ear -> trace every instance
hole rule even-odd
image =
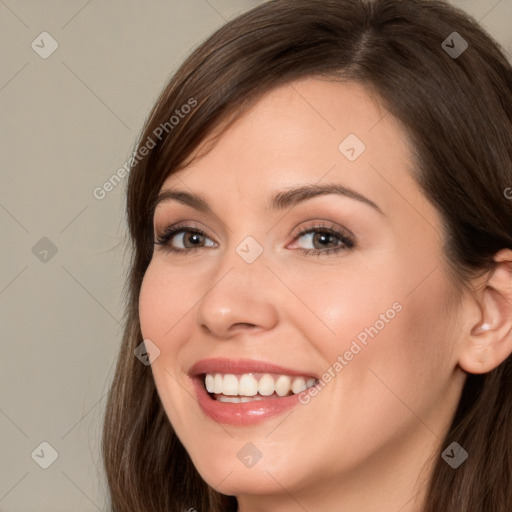
[[[467,331],[464,335],[462,341],[463,345],[459,357],[459,366],[468,373],[477,374],[487,373],[501,364],[512,352],[512,249],[502,249],[494,256],[495,268],[486,275],[483,285],[475,298],[478,314],[475,322],[475,309],[471,308],[471,319],[468,323]]]

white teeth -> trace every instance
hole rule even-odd
[[[274,393],[275,390],[274,385],[274,380],[271,375],[265,374],[260,378],[258,387],[258,391],[260,395],[265,396],[269,396]]]
[[[304,378],[300,377],[296,378],[295,378],[292,384],[292,391],[295,395],[306,389],[306,382]]]
[[[224,402],[238,403],[242,400],[241,399],[240,397],[221,396],[220,398],[219,396],[219,401]]]
[[[241,402],[248,402],[256,400],[256,401],[260,400],[264,400],[263,399],[261,396],[257,395],[252,397],[245,396],[241,396],[240,399]]]
[[[225,374],[223,380],[223,388],[222,393],[225,395],[230,395],[234,396],[238,395],[239,390],[238,389],[238,380],[236,376],[232,374]]]
[[[258,392],[258,382],[252,375],[248,374],[244,374],[240,379],[238,384],[239,388],[239,395],[246,396],[250,397],[256,395]]]
[[[289,376],[285,375],[280,375],[282,376],[279,376],[275,383],[275,389],[276,393],[280,396],[285,396],[289,393],[291,385],[291,379]]]
[[[223,387],[223,375],[221,374],[216,374],[214,378],[214,393],[222,393]]]
[[[214,385],[215,379],[213,375],[209,374],[207,374],[205,378],[205,384],[206,388],[209,393],[213,393],[215,388]]]
[[[223,396],[219,396],[218,400],[222,402],[238,403],[263,400],[264,399],[260,396],[251,397],[241,396],[233,397],[235,396],[227,396],[221,395]]]
[[[314,386],[317,381],[315,378],[300,377],[294,377],[287,375],[274,376],[270,374],[265,374],[261,375],[259,379],[254,375],[249,373],[241,375],[229,374],[206,374],[204,382],[208,392],[218,395],[224,395],[217,398],[224,402],[246,402],[277,394],[280,398],[291,394],[297,394],[306,389]]]

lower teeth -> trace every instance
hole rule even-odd
[[[223,402],[240,403],[263,400],[270,398],[274,395],[267,396],[269,397],[264,397],[260,395],[250,396],[229,396],[221,394],[217,394],[219,395],[214,395],[214,399]],[[281,398],[276,394],[274,393],[276,398]]]

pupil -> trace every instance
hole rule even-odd
[[[330,233],[316,233],[317,241],[319,241],[324,245],[327,245],[323,243],[326,242],[327,242],[328,245],[328,239],[331,235]],[[320,240],[319,239],[320,237]]]
[[[189,242],[191,242],[193,246],[194,245],[198,245],[194,243],[193,239],[200,242],[200,240],[197,240],[196,236],[197,237],[201,237],[201,235],[197,233],[191,233],[189,237]]]

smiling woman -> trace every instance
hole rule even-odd
[[[226,24],[195,50],[171,79],[152,111],[140,141],[144,141],[192,96],[198,104],[134,166],[129,175],[127,211],[133,251],[125,334],[107,406],[103,439],[103,452],[113,512],[227,511],[418,512],[509,512],[512,504],[512,210],[504,192],[512,181],[512,69],[499,45],[471,18],[441,0],[278,0],[265,3]],[[138,360],[141,345],[149,352],[149,361]]]

